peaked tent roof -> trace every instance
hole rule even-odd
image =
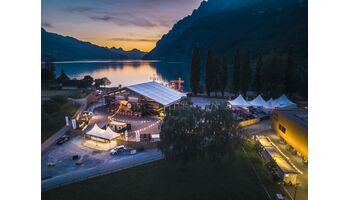
[[[254,106],[265,107],[265,108],[269,106],[268,105],[266,101],[260,96],[262,95],[258,95],[254,100],[249,101],[249,105],[250,104]]]
[[[164,106],[168,106],[173,104],[178,101],[182,98],[187,96],[183,93],[181,93],[154,81],[150,81],[152,82],[147,82],[129,86],[125,87],[137,93],[145,96],[155,101]]]
[[[271,98],[267,101],[267,107],[265,108],[269,108],[272,109],[276,107],[277,107],[276,101]]]
[[[279,108],[280,107],[282,108],[287,107],[296,107],[296,104],[288,99],[288,97],[284,94],[282,95],[276,100],[275,101]]]
[[[88,135],[89,135],[100,138],[108,140],[111,140],[119,136],[119,134],[114,132],[115,131],[112,131],[109,127],[105,130],[101,129],[97,124],[94,124],[93,128],[85,133]]]
[[[233,106],[240,106],[244,107],[251,106],[240,94],[238,97],[233,100],[229,101],[228,102]]]

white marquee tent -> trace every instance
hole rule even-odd
[[[266,108],[268,109],[272,109],[278,107],[277,103],[276,102],[276,101],[271,98],[267,101],[267,105]]]
[[[268,108],[268,105],[266,101],[260,96],[262,95],[258,95],[254,100],[249,101],[249,105],[250,104],[253,106]]]
[[[118,137],[121,134],[119,134],[115,132],[109,127],[105,130],[101,129],[97,124],[95,124],[92,129],[86,132],[86,136],[87,135],[103,139],[108,140],[112,140]]]
[[[244,107],[252,106],[240,95],[238,97],[233,100],[229,101],[228,101],[231,106]]]
[[[295,102],[290,101],[286,95],[284,94],[282,95],[277,99],[276,98],[275,102],[277,105],[277,107],[284,108],[294,108],[298,106],[294,103]]]

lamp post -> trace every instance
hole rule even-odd
[[[297,181],[297,177],[296,175],[296,180],[295,187],[293,200],[296,200],[297,187],[299,184]]]

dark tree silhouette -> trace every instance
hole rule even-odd
[[[261,80],[261,69],[263,64],[263,60],[262,51],[260,50],[259,49],[257,57],[256,68],[254,76],[253,85],[254,91],[258,94],[262,93],[261,92],[262,85]]]
[[[209,96],[210,98],[210,93],[213,91],[214,87],[215,76],[214,65],[214,57],[211,47],[208,51],[207,59],[206,63],[205,74],[205,85],[208,98]]]
[[[220,68],[218,75],[219,73],[219,88],[222,95],[223,97],[224,95],[224,94],[227,83],[228,76],[227,75],[227,65],[226,60],[225,58],[220,60],[220,66],[219,70]]]
[[[240,51],[238,48],[235,53],[233,65],[233,71],[232,88],[232,92],[235,94],[239,93],[240,85],[239,87],[240,79],[240,63]]]
[[[246,94],[249,88],[251,81],[251,77],[252,71],[251,73],[250,58],[250,50],[248,49],[246,49],[242,66],[240,80],[240,88],[243,95],[246,96]]]
[[[199,84],[200,78],[200,51],[198,47],[195,47],[193,51],[192,57],[192,61],[190,75],[190,87],[192,91],[196,96],[199,91],[200,87],[200,82]]]

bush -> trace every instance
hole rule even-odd
[[[60,95],[56,95],[50,98],[50,100],[52,100],[59,104],[60,105],[62,105],[68,102],[68,100],[66,96]]]
[[[60,110],[60,105],[56,102],[52,100],[44,100],[46,101],[42,101],[42,108],[47,114],[51,114],[57,112],[61,111]]]

